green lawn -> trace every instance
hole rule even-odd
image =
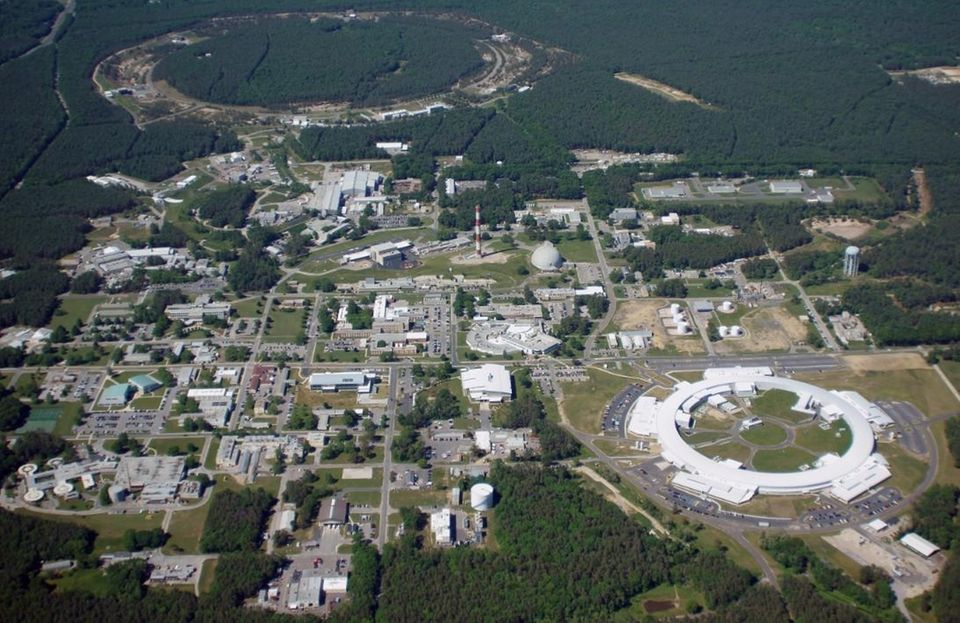
[[[815,424],[802,427],[796,429],[796,445],[817,455],[833,452],[841,455],[848,450],[852,442],[852,434],[844,421],[838,420],[825,430]]]
[[[252,297],[250,298],[242,299],[236,302],[232,302],[232,306],[236,310],[239,317],[246,318],[258,318],[262,310],[261,306],[258,310],[259,297]]]
[[[198,589],[201,594],[208,592],[212,587],[218,562],[217,558],[205,560],[202,564],[200,573],[201,573],[198,583]]]
[[[960,391],[960,361],[941,361],[938,365],[941,370],[950,381],[953,386]]]
[[[704,605],[705,601],[703,595],[691,587],[686,585],[678,586],[667,584],[663,584],[632,598],[630,605],[614,614],[613,619],[614,623],[624,623],[643,620],[648,616],[658,619],[682,616],[688,612],[687,607],[695,603]],[[666,606],[668,602],[673,603],[671,607],[659,610],[658,606]]]
[[[772,423],[764,422],[749,429],[742,432],[741,437],[745,440],[756,445],[767,446],[771,446],[779,444],[786,440],[787,434],[783,428]]]
[[[812,463],[817,457],[804,450],[794,447],[788,447],[783,449],[773,450],[760,450],[755,453],[752,463],[753,467],[756,471],[781,473],[795,471],[802,465]]]
[[[78,319],[85,325],[95,306],[106,301],[108,297],[104,296],[73,296],[67,295],[61,299],[59,308],[55,313],[47,327],[52,329],[58,326],[62,326],[67,329],[72,328]]]
[[[603,409],[612,398],[629,384],[638,380],[631,377],[632,369],[626,368],[615,375],[599,369],[587,368],[589,381],[561,384],[563,398],[561,407],[563,412],[576,429],[597,435],[600,431],[600,421]]]
[[[136,398],[129,403],[134,409],[151,410],[159,410],[162,403],[162,395],[148,395]]]
[[[895,487],[905,494],[914,490],[917,485],[923,480],[928,468],[927,463],[916,458],[903,449],[897,442],[878,444],[878,450],[888,461],[892,475],[891,479],[887,481],[885,485]],[[945,465],[952,468],[952,463],[948,461],[940,461],[941,466]],[[938,478],[941,483],[946,481]]]
[[[365,505],[374,508],[380,507],[381,499],[381,493],[378,491],[355,491],[346,493],[346,496],[351,505]],[[391,496],[392,503],[394,500],[393,496]]]
[[[81,591],[102,597],[108,594],[110,587],[106,577],[105,569],[99,568],[91,569],[76,569],[58,578],[52,578],[49,582],[55,586],[57,592],[76,591]]]
[[[216,469],[216,458],[219,448],[221,442],[220,438],[215,437],[211,442],[211,443],[204,461],[204,467],[209,470],[212,470]]]
[[[129,529],[138,530],[148,530],[161,527],[163,519],[163,513],[133,512],[126,514],[105,513],[92,515],[76,516],[66,516],[45,514],[24,510],[16,511],[54,521],[61,521],[81,525],[97,532],[97,537],[94,544],[94,553],[101,554],[112,551],[123,551],[122,538],[125,531]]]
[[[832,389],[846,389],[856,391],[871,400],[893,400],[910,402],[929,417],[934,417],[955,412],[960,408],[960,404],[932,368],[857,372],[847,369],[825,371],[821,373],[805,373],[795,375],[797,379],[809,382]]]
[[[390,506],[395,509],[410,506],[436,506],[445,504],[447,500],[447,492],[439,490],[413,490],[403,489],[390,492]]]
[[[155,437],[150,440],[149,447],[155,450],[158,455],[167,455],[170,449],[175,446],[178,447],[181,453],[186,453],[188,444],[192,444],[202,450],[204,442],[204,437],[162,437],[164,438]]]
[[[788,391],[777,389],[770,389],[753,399],[751,405],[751,409],[756,415],[763,416],[765,415],[782,418],[789,421],[794,421],[799,414],[791,409],[793,405],[797,402],[797,396],[793,393]],[[804,415],[804,419],[810,417]]]
[[[741,462],[746,462],[750,455],[750,448],[737,442],[726,442],[697,449],[704,456],[711,458],[718,457],[722,459],[732,459]]]
[[[564,239],[556,246],[565,261],[572,262],[596,263],[598,260],[596,253],[595,245],[593,240],[568,240]]]
[[[307,311],[300,309],[282,310],[275,307],[270,311],[269,318],[271,323],[265,334],[266,341],[288,342],[292,342],[304,331],[303,324]]]

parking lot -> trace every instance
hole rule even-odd
[[[644,389],[643,385],[631,384],[614,397],[612,401],[605,407],[603,414],[602,429],[604,433],[609,433],[625,437],[626,435],[626,422],[629,411],[634,402],[643,394]]]

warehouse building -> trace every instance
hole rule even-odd
[[[361,394],[374,393],[374,384],[379,379],[375,373],[368,371],[354,371],[352,372],[320,373],[314,373],[309,376],[308,382],[309,388],[313,391],[327,392],[354,391]]]
[[[485,364],[477,368],[465,369],[461,372],[461,382],[463,390],[474,402],[490,402],[499,403],[512,398],[512,378],[505,366],[497,364]]]

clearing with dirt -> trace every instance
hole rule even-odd
[[[733,353],[779,351],[786,351],[799,342],[805,341],[807,334],[807,328],[799,319],[780,307],[764,307],[747,313],[740,321],[746,332],[743,338],[721,340],[715,346],[718,353]]]
[[[693,95],[652,79],[636,74],[624,72],[620,72],[613,75],[617,79],[638,86],[672,101],[681,102],[692,103],[706,109],[714,109],[714,106],[697,98]]]
[[[911,369],[928,369],[929,365],[919,353],[896,353],[898,354],[870,355],[858,355],[846,356],[843,360],[848,367],[857,372],[902,370]]]
[[[814,230],[819,232],[832,234],[846,240],[854,240],[863,236],[869,232],[873,226],[871,222],[862,222],[854,219],[838,218],[831,218],[827,219],[815,219],[810,223],[810,227]]]
[[[668,304],[661,300],[637,301],[633,300],[618,304],[613,324],[622,330],[628,331],[646,328],[653,332],[651,348],[656,349],[668,349],[672,347],[682,354],[704,353],[704,345],[697,334],[685,337],[670,336],[661,322],[657,311]]]
[[[912,171],[914,182],[917,188],[919,203],[919,213],[922,218],[929,215],[933,208],[933,196],[929,189],[924,169],[918,168]]]

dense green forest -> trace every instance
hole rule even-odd
[[[55,0],[6,0],[0,4],[0,64],[33,48],[50,30],[56,17],[62,9],[62,5]]]
[[[165,58],[155,69],[157,77],[165,80],[184,93],[204,100],[230,104],[267,105],[304,101],[345,101],[366,105],[380,105],[397,99],[424,96],[442,91],[481,67],[483,63],[471,40],[485,36],[454,22],[413,18],[385,17],[374,22],[289,17],[280,19],[240,20],[228,25],[220,22],[198,30],[200,35],[211,34],[210,38],[177,51]]]
[[[204,527],[200,542],[201,550],[205,552],[226,552],[253,551],[258,547],[267,516],[275,501],[273,497],[260,488],[254,489],[245,488],[238,492],[230,490],[216,491],[210,502],[211,508]]]

